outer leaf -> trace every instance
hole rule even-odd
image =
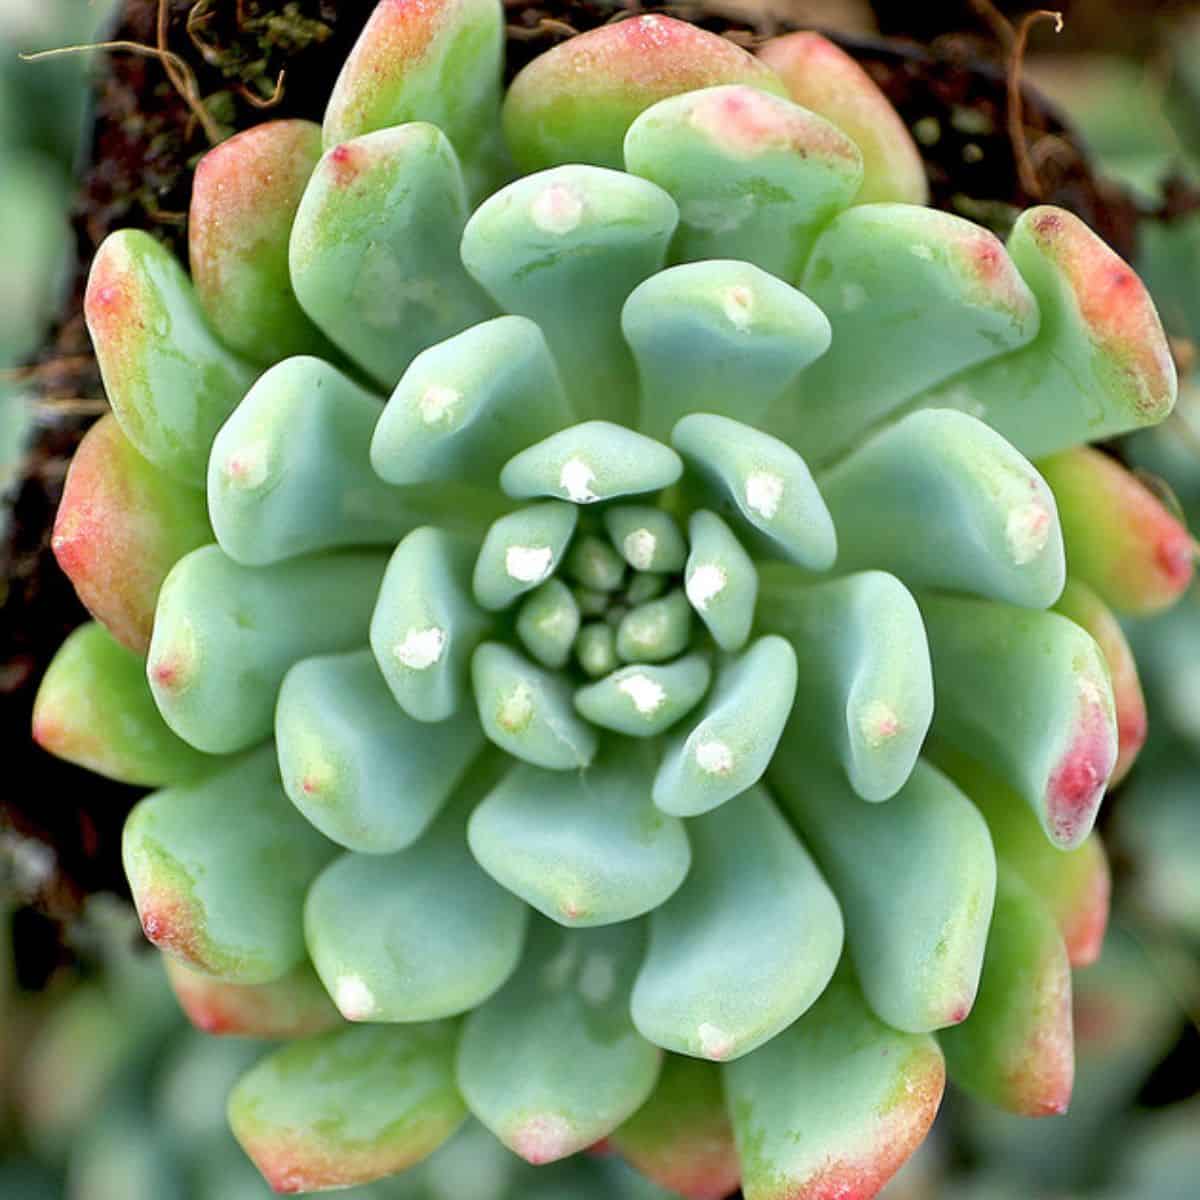
[[[920,1034],[959,1022],[967,1015],[975,998],[995,893],[995,856],[986,825],[969,800],[939,772],[920,761],[900,792],[884,805],[864,804],[838,774],[813,769],[785,754],[778,758],[770,777],[785,806],[831,882],[844,912],[848,949],[872,1011],[894,1028]]]
[[[471,656],[487,628],[487,621],[477,608],[471,594],[471,565],[475,547],[444,530],[428,526],[413,531],[402,540],[389,560],[370,623],[370,644],[378,665],[398,704],[416,721],[442,721],[459,711],[464,699]]]
[[[1026,801],[1053,843],[1066,850],[1077,846],[1089,833],[1118,753],[1115,709],[1107,667],[1094,641],[1082,629],[1054,613],[1020,610],[990,602],[929,595],[921,603],[929,637],[938,702],[933,731],[956,748],[981,758]]]
[[[1078,218],[1059,208],[1044,206],[1027,210],[1016,220],[1007,249],[1036,297],[1041,314],[1040,333],[1025,349],[959,375],[920,398],[919,403],[964,408],[979,416],[1032,459],[1053,454],[1084,441],[1097,440],[1161,421],[1173,407],[1177,388],[1174,364],[1153,303],[1136,274]]]
[[[962,1024],[939,1035],[953,1081],[974,1094],[1008,1110],[1028,1116],[1055,1115],[1067,1110],[1074,1073],[1071,1008],[1071,977],[1065,948],[1052,918],[1032,892],[1002,865],[999,873],[995,915],[989,937],[980,992],[971,1015]]]
[[[655,437],[666,439],[679,419],[693,412],[714,413],[752,423],[759,421],[801,369],[827,349],[830,339],[829,323],[822,312],[798,290],[751,264],[739,260],[693,262],[656,273],[633,290],[622,308],[621,327],[636,359],[641,386],[640,427]]]
[[[481,871],[465,846],[466,799],[475,800],[480,786],[474,782],[463,789],[458,800],[415,845],[393,856],[346,854],[330,865],[314,882],[305,905],[306,938],[316,969],[345,1018],[356,1021],[409,1022],[442,1018],[476,1008],[504,983],[520,959],[528,909]]]
[[[633,288],[662,266],[679,215],[674,201],[658,187],[633,175],[573,164],[521,178],[487,199],[472,215],[463,234],[461,254],[466,269],[505,311],[529,317],[540,325],[555,356],[574,408],[583,417],[630,417],[635,393],[633,366],[619,328],[620,309]]]
[[[291,1039],[323,1032],[341,1024],[341,1018],[312,967],[307,961],[279,979],[261,984],[235,984],[196,970],[180,959],[165,954],[164,963],[168,979],[181,1007],[193,1025],[207,1034],[254,1038]]]
[[[862,158],[856,145],[839,128],[805,108],[744,83],[697,90],[662,100],[638,116],[623,140],[626,169],[660,184],[680,206],[681,222],[673,247],[673,258],[686,262],[718,258],[745,260],[789,281],[799,279],[814,237],[827,222],[852,201],[862,182]]]
[[[653,753],[643,746],[613,741],[587,770],[576,773],[551,772],[524,765],[516,767],[489,793],[471,816],[468,834],[472,853],[493,877],[552,920],[567,926],[593,926],[628,920],[659,907],[680,885],[687,873],[692,856],[682,822],[656,810],[650,796]]]
[[[85,299],[85,315],[110,404],[124,434],[144,457],[177,480],[197,486],[203,485],[210,445],[221,424],[253,381],[255,371],[221,346],[208,328],[187,274],[168,250],[145,232],[128,229],[111,234],[98,250],[91,266]]]
[[[148,662],[150,684],[160,710],[172,729],[191,744],[210,753],[230,753],[250,746],[271,734],[277,692],[288,669],[297,661],[310,655],[351,650],[365,641],[372,603],[385,565],[380,555],[350,552],[303,558],[265,568],[243,567],[231,561],[214,545],[192,552],[173,568],[161,590]]]
[[[719,1061],[739,1057],[774,1037],[812,1004],[830,979],[842,948],[842,922],[837,902],[807,853],[761,788],[755,788],[735,805],[727,805],[688,823],[694,864],[682,888],[651,916],[651,942],[633,991],[633,1020],[642,1034],[670,1051]]]
[[[1119,749],[1116,763],[1109,781],[1110,788],[1117,786],[1132,767],[1146,739],[1148,722],[1145,701],[1133,652],[1117,619],[1100,598],[1080,581],[1070,578],[1054,609],[1081,627],[1095,639],[1109,668],[1115,702]]]
[[[416,353],[494,314],[494,308],[462,269],[457,250],[469,208],[460,163],[444,133],[433,125],[415,122],[370,133],[334,147],[320,161],[305,192],[291,231],[289,254],[291,280],[304,311],[345,352],[385,387],[393,387]],[[473,0],[442,0],[446,3],[469,3]]]
[[[190,266],[196,293],[214,330],[231,349],[263,367],[298,353],[324,353],[327,343],[305,315],[295,297],[288,271],[288,242],[302,194],[322,151],[320,126],[299,119],[266,122],[236,134],[206,154],[195,168],[188,224]]]
[[[974,417],[947,410],[916,412],[889,426],[854,451],[821,479],[821,491],[838,532],[838,567],[842,572],[874,567],[894,573],[909,586],[960,591],[1031,607],[1047,607],[1059,597],[1065,581],[1065,559],[1054,494],[1036,469],[996,433]]]
[[[849,55],[818,33],[799,32],[768,40],[756,53],[782,79],[792,100],[832,122],[857,145],[862,154],[863,182],[855,200],[859,203],[898,201],[921,205],[928,203],[928,187],[920,154],[900,116],[867,72]]]
[[[643,1173],[670,1192],[692,1200],[723,1200],[736,1190],[740,1179],[740,1167],[725,1106],[720,1071],[716,1065],[677,1055],[666,1055],[656,1089],[646,1103],[609,1138],[610,1144]]]
[[[933,1037],[901,1033],[887,1027],[868,1011],[853,980],[845,974],[836,979],[819,1002],[792,1027],[753,1054],[724,1068],[726,1090],[742,1165],[742,1186],[747,1200],[834,1200],[841,1197],[871,1200],[925,1138],[940,1104],[946,1069]]]
[[[933,715],[934,691],[929,652],[919,610],[909,592],[895,578],[882,572],[866,572],[811,587],[792,567],[764,566],[759,618],[760,626],[788,637],[796,650],[800,669],[799,695],[805,698],[789,724],[788,740],[816,763],[833,761],[841,765],[855,791],[866,800],[881,801],[896,793],[912,771]]]
[[[504,133],[519,167],[525,172],[565,163],[587,163],[619,169],[623,166],[622,146],[627,130],[639,113],[664,98],[712,85],[743,82],[782,95],[785,91],[773,73],[733,43],[686,22],[658,15],[648,15],[606,25],[571,38],[536,58],[518,74],[507,92],[503,110]]]
[[[629,988],[643,944],[640,928],[619,926],[569,931],[535,920],[523,964],[506,986],[467,1019],[458,1053],[458,1082],[474,1114],[513,1151],[533,1164],[549,1163],[576,1152],[608,1135],[644,1102],[654,1087],[662,1054],[636,1034],[628,1015]]]
[[[529,662],[521,655],[502,643],[487,642],[476,648],[471,665],[473,688],[478,714],[486,736],[501,749],[527,763],[555,771],[576,770],[587,766],[596,754],[596,733],[574,714],[566,680]]]
[[[1000,242],[989,232],[962,218],[921,206],[874,204],[854,207],[836,217],[817,240],[800,285],[829,318],[833,330],[830,350],[805,370],[794,394],[777,404],[770,430],[797,448],[810,464],[823,463],[850,448],[861,433],[927,387],[969,366],[1027,343],[1038,329],[1037,304]]]
[[[1028,805],[1006,785],[969,757],[941,745],[933,747],[933,757],[969,796],[988,823],[995,849],[1006,868],[1020,877],[1052,914],[1063,938],[1072,967],[1088,966],[1099,957],[1108,921],[1111,881],[1107,857],[1099,836],[1094,831],[1076,849],[1065,851],[1049,843]]]
[[[419,520],[422,507],[435,507],[436,497],[411,497],[408,503],[368,469],[370,440],[381,411],[379,400],[320,359],[295,356],[271,367],[260,378],[217,434],[209,464],[207,492],[209,508],[219,545],[233,560],[248,566],[259,566],[322,550],[378,544],[392,545]]]
[[[147,938],[197,968],[241,984],[260,984],[279,979],[305,960],[300,904],[307,886],[335,849],[295,812],[281,789],[272,746],[264,746],[195,784],[156,793],[140,803],[126,822],[123,838],[123,863]]]
[[[85,435],[71,460],[50,543],[60,566],[69,577],[83,603],[120,643],[141,656],[148,650],[159,588],[172,565],[188,552],[213,540],[203,493],[178,482],[142,457],[122,432],[112,413],[102,416]]]
[[[33,711],[33,737],[44,749],[66,760],[121,782],[156,787],[193,779],[218,764],[215,759],[194,749],[168,729],[157,709],[146,681],[144,661],[114,640],[101,624],[88,623],[75,630],[58,650],[39,687]]]
[[[1083,445],[1041,461],[1040,466],[1058,501],[1071,574],[1095,590],[1101,600],[1122,612],[1147,616],[1174,604],[1192,582],[1195,549],[1187,527],[1163,505],[1144,484],[1112,457]]]
[[[229,1099],[229,1119],[238,1140],[276,1193],[292,1193],[351,1186],[403,1170],[427,1156],[454,1132],[466,1113],[453,1081],[453,1025],[430,1025],[354,1027],[296,1042],[267,1056],[239,1081]],[[371,1096],[371,1104],[362,1104],[363,1095]]]
[[[493,143],[500,99],[500,76],[504,42],[502,8],[495,0],[432,0],[423,4],[410,0],[385,0],[376,6],[336,81],[323,121],[326,147],[354,137],[412,121],[427,121],[445,131],[468,167],[473,194],[491,189],[499,166],[499,150]]]
[[[570,423],[570,413],[557,370],[540,328],[527,318],[509,315],[478,323],[462,333],[421,352],[407,368],[380,418],[371,447],[371,463],[380,476],[393,484],[444,483],[448,479],[475,482],[486,479],[489,487],[505,461],[523,448]]]
[[[294,665],[280,687],[275,724],[279,761],[285,789],[300,812],[328,837],[346,848],[366,853],[390,853],[410,845],[420,837],[460,783],[464,771],[483,746],[484,739],[474,714],[468,709],[434,725],[418,722],[399,711],[368,649],[345,655],[311,658]]]

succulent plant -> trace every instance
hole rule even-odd
[[[556,1161],[604,1140],[663,1188],[702,1200],[742,1187],[749,1200],[874,1195],[927,1132],[949,1075],[1010,1111],[1062,1111],[1072,1078],[1069,968],[1097,955],[1107,908],[1107,862],[1091,827],[1107,782],[1135,756],[1146,723],[1135,667],[1111,610],[1166,606],[1192,574],[1187,530],[1118,462],[1084,444],[1162,419],[1175,399],[1175,372],[1153,307],[1135,274],[1070,213],[1043,207],[1022,215],[1008,239],[928,207],[920,161],[902,123],[858,65],[819,35],[791,34],[750,52],[674,18],[642,15],[574,37],[532,61],[501,94],[502,16],[498,0],[383,0],[343,68],[323,125],[272,121],[222,143],[198,167],[190,223],[191,277],[148,235],[119,232],[96,255],[86,310],[112,409],[74,459],[53,539],[59,559],[96,619],[65,643],[39,693],[34,735],[53,752],[156,791],[128,819],[123,854],[142,922],[193,1022],[212,1031],[294,1039],[240,1079],[229,1104],[234,1133],[277,1191],[346,1187],[405,1169],[447,1140],[469,1112],[530,1163]]]

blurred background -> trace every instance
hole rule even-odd
[[[153,57],[96,50],[25,62],[18,55],[116,38],[154,45],[160,0],[0,0],[0,739],[11,765],[0,797],[0,1196],[7,1200],[263,1200],[269,1193],[224,1128],[224,1093],[262,1045],[202,1035],[187,1024],[154,957],[146,954],[119,875],[118,828],[137,793],[53,762],[28,741],[29,705],[50,653],[83,615],[48,553],[49,528],[70,450],[104,405],[79,316],[80,281],[93,248],[114,225],[140,224],[177,248],[183,236],[190,169],[207,144],[201,125]],[[827,31],[866,66],[906,118],[926,158],[936,204],[1005,232],[1019,208],[1045,198],[1080,213],[1144,274],[1172,336],[1183,385],[1178,410],[1164,425],[1112,446],[1200,529],[1200,3],[1177,0],[1074,0],[1061,4],[1062,26],[1022,5],[981,0],[718,0],[662,6],[745,40],[789,27]],[[1037,1122],[1010,1118],[950,1093],[931,1140],[886,1192],[886,1200],[1189,1200],[1200,1198],[1200,591],[1165,617],[1130,625],[1152,721],[1149,742],[1129,780],[1106,800],[1102,824],[1114,871],[1114,911],[1102,960],[1075,975],[1078,1076],[1071,1113]],[[370,0],[164,0],[168,46],[191,64],[208,117],[222,135],[274,116],[318,116],[337,65],[373,5]],[[408,1179],[346,1194],[364,1200],[664,1197],[605,1157],[532,1176],[471,1128]],[[534,31],[546,15],[606,12],[618,0],[508,0],[511,21]],[[1009,85],[1018,66],[1023,81],[1020,146],[1010,130]],[[513,43],[515,64],[544,47],[534,35]],[[278,72],[286,64],[297,82],[281,91]]]

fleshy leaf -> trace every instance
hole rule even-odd
[[[560,670],[567,662],[580,627],[581,619],[578,605],[571,591],[560,579],[552,578],[530,593],[519,609],[515,631],[524,647],[541,665]]]
[[[803,459],[788,445],[739,421],[707,413],[693,413],[677,422],[670,439],[689,467],[721,498],[720,508],[736,511],[759,547],[768,554],[796,562],[812,570],[828,570],[837,556],[837,535],[830,514]]]
[[[1053,454],[1084,441],[1098,440],[1163,420],[1174,404],[1177,386],[1174,364],[1154,305],[1137,275],[1080,219],[1062,209],[1044,206],[1026,210],[1017,220],[1008,241],[1008,251],[1035,296],[1042,316],[1039,335],[1023,349],[956,376],[919,399],[919,404],[962,408],[980,417],[1031,459]]]
[[[495,131],[499,113],[504,36],[502,7],[494,0],[384,0],[376,6],[340,71],[324,115],[324,140],[328,148],[357,136],[414,121],[427,121],[444,131],[465,163],[473,194],[482,194],[494,186],[502,164]]]
[[[600,619],[582,626],[574,647],[575,657],[586,675],[592,678],[598,678],[614,671],[618,665],[617,636],[611,624]]]
[[[575,539],[563,562],[563,571],[566,577],[585,587],[606,592],[615,592],[625,580],[625,563],[609,542],[602,537],[588,532]]]
[[[279,979],[305,961],[301,906],[305,890],[336,849],[296,812],[282,791],[272,745],[236,759],[198,783],[158,792],[139,803],[126,822],[123,838],[123,862],[145,934],[156,946],[198,968],[239,984],[260,984]]]
[[[327,867],[311,886],[305,906],[305,937],[316,969],[343,1016],[352,1021],[407,1022],[439,1019],[474,1009],[500,988],[518,965],[529,909],[485,874],[467,849],[465,837],[466,800],[475,801],[480,786],[473,780],[460,787],[459,796],[416,844],[394,855],[345,854]]]
[[[454,1026],[443,1024],[379,1025],[344,1029],[295,1042],[271,1053],[239,1080],[229,1099],[229,1120],[236,1138],[275,1192],[285,1194],[351,1186],[402,1171],[426,1157],[456,1130],[466,1113],[453,1081]]]
[[[262,375],[217,434],[209,464],[207,497],[214,530],[224,553],[245,566],[262,566],[300,555],[346,546],[392,545],[420,520],[422,508],[434,507],[432,496],[414,514],[398,493],[369,470],[369,446],[381,409],[379,400],[324,361],[313,357],[294,357],[274,365]]]
[[[784,731],[796,695],[797,655],[785,638],[771,635],[757,639],[740,655],[727,657],[719,666],[713,687],[698,720],[688,733],[671,738],[653,783],[654,803],[665,812],[680,816],[696,816],[726,803],[762,779]]]
[[[1109,668],[1116,710],[1119,749],[1116,764],[1110,777],[1109,787],[1114,788],[1125,777],[1135,761],[1146,739],[1148,728],[1146,704],[1139,677],[1137,661],[1117,619],[1100,598],[1085,584],[1069,577],[1066,586],[1054,609],[1081,627],[1095,639]]]
[[[629,990],[644,941],[639,928],[615,926],[568,930],[536,918],[530,929],[525,958],[508,985],[467,1018],[458,1049],[458,1083],[473,1113],[514,1152],[537,1166],[579,1152],[610,1133],[647,1100],[657,1078],[662,1053],[639,1036],[629,1019]]]
[[[796,648],[800,667],[799,693],[804,699],[788,728],[789,743],[815,762],[838,762],[858,795],[871,802],[887,800],[901,787],[914,767],[934,711],[933,674],[921,614],[911,594],[893,577],[882,572],[866,572],[811,586],[794,568],[770,563],[763,568],[759,618],[761,627],[787,637]]]
[[[1076,847],[1089,833],[1118,753],[1115,707],[1107,666],[1094,640],[1075,624],[1055,613],[1019,609],[986,601],[927,595],[920,600],[929,640],[937,699],[933,732],[959,750],[983,758],[1030,806],[1053,844],[1065,849]]]
[[[632,609],[622,617],[616,631],[615,647],[617,658],[628,663],[655,663],[669,661],[684,651],[690,643],[692,611],[683,590],[675,588],[663,596],[648,601]]]
[[[301,201],[290,239],[290,273],[301,306],[326,335],[385,388],[394,386],[415,354],[493,315],[495,309],[462,268],[457,249],[469,210],[460,164],[445,134],[430,124],[414,123],[371,133],[331,148],[319,162]]]
[[[163,955],[166,974],[181,1008],[194,1026],[206,1034],[269,1039],[291,1039],[310,1036],[339,1026],[343,1021],[311,965],[306,961],[278,979],[263,984],[235,984],[200,971],[172,955]]]
[[[716,513],[700,510],[692,514],[689,523],[690,547],[685,570],[685,592],[689,602],[719,647],[728,652],[740,651],[749,638],[754,622],[759,580],[755,565],[729,526]]]
[[[952,1080],[973,1094],[1007,1110],[1030,1117],[1065,1113],[1072,1089],[1074,1070],[1070,969],[1062,937],[1042,902],[1001,862],[999,871],[995,911],[988,940],[979,994],[971,1014],[962,1024],[939,1034]]]
[[[838,570],[851,571],[873,567],[892,572],[909,586],[961,591],[1028,607],[1046,608],[1058,598],[1065,580],[1065,556],[1054,496],[1037,470],[999,435],[971,416],[947,409],[912,413],[870,438],[821,478],[820,487],[838,532]]]
[[[523,764],[511,771],[476,808],[469,825],[469,842],[475,857],[494,878],[550,919],[567,926],[591,926],[629,920],[659,906],[678,888],[688,871],[690,850],[682,822],[657,811],[650,798],[654,754],[650,748],[613,741],[584,772],[550,772]]]
[[[464,266],[505,311],[529,317],[539,324],[554,354],[574,408],[582,417],[630,418],[635,396],[634,368],[620,330],[620,310],[633,287],[662,267],[678,217],[676,205],[662,189],[633,175],[574,164],[522,178],[490,197],[472,215],[463,234],[461,253]]]
[[[141,786],[160,787],[193,779],[218,764],[216,759],[193,748],[169,730],[155,705],[146,678],[144,660],[120,644],[98,623],[88,623],[76,629],[58,649],[39,686],[33,712],[33,739],[49,753],[112,779]]]
[[[1038,463],[1057,500],[1071,574],[1096,591],[1100,599],[1122,613],[1150,615],[1174,604],[1192,582],[1195,551],[1188,529],[1140,480],[1113,458],[1091,447],[1079,446]]]
[[[657,272],[631,292],[622,309],[622,329],[636,360],[641,387],[640,427],[653,436],[666,439],[680,418],[695,411],[715,413],[750,423],[760,420],[801,370],[829,347],[830,325],[822,312],[799,291],[748,262],[723,260],[691,263]]]
[[[285,790],[300,812],[331,840],[354,851],[388,854],[408,846],[423,834],[460,782],[461,775],[483,746],[483,736],[474,713],[467,708],[441,722],[421,723],[399,711],[369,649],[343,655],[311,658],[292,666],[280,689],[275,721],[278,756]]]
[[[643,1035],[670,1051],[719,1061],[742,1056],[780,1033],[815,1001],[831,977],[842,949],[842,920],[836,900],[804,848],[762,788],[755,788],[738,801],[688,822],[693,859],[687,880],[675,895],[652,913],[650,946],[637,977],[632,998],[633,1020]]]
[[[140,655],[148,650],[159,589],[171,566],[186,553],[212,540],[204,494],[162,472],[143,457],[126,438],[112,413],[102,416],[84,436],[72,458],[55,522],[51,545],[59,565],[68,576],[82,602],[119,642]]]
[[[831,348],[804,371],[795,389],[775,406],[770,430],[796,448],[810,464],[822,464],[851,447],[858,436],[918,393],[971,365],[1026,344],[1038,332],[1038,304],[999,241],[990,231],[949,213],[913,205],[873,204],[856,206],[838,215],[818,238],[799,286],[827,315],[832,327]]]
[[[552,435],[520,452],[505,465],[500,476],[501,486],[507,495],[523,499],[545,496],[557,497],[581,505],[663,489],[677,482],[684,468],[676,452],[654,440],[608,421],[595,420],[576,425]]]
[[[108,399],[125,436],[145,458],[172,477],[195,486],[203,486],[210,447],[217,431],[249,387],[257,372],[223,347],[209,329],[190,280],[170,251],[144,231],[124,229],[110,235],[97,251],[90,270],[85,299],[85,315]]]
[[[770,70],[735,44],[686,22],[660,15],[646,15],[608,24],[569,39],[537,57],[519,73],[507,92],[503,109],[504,135],[520,169],[530,171],[566,163],[587,163],[618,169],[624,165],[622,147],[628,128],[642,111],[664,98],[719,84],[745,83],[783,96],[785,88]]]
[[[459,711],[467,697],[470,657],[489,626],[471,596],[471,572],[475,547],[444,530],[427,526],[413,531],[402,540],[388,562],[370,625],[370,644],[377,663],[398,704],[413,719],[426,722],[442,721]]]
[[[322,152],[321,131],[318,125],[305,120],[277,120],[242,130],[207,153],[195,168],[188,222],[189,260],[196,293],[215,332],[229,348],[264,367],[296,353],[326,353],[326,342],[304,313],[293,293],[288,264],[289,237],[300,199]]]
[[[483,731],[494,744],[524,762],[555,771],[569,771],[588,766],[596,752],[596,733],[574,713],[567,681],[530,662],[513,649],[497,642],[485,642],[476,649],[470,661],[474,695]]]
[[[473,576],[473,594],[479,606],[491,612],[508,608],[522,595],[541,585],[553,575],[575,531],[579,509],[574,505],[560,501],[550,501],[545,503],[525,506],[498,519],[488,530],[476,560]]]
[[[570,414],[555,364],[539,327],[527,318],[509,315],[481,323],[417,355],[400,380],[379,421],[371,447],[371,462],[379,476],[394,484],[441,483],[449,479],[468,481],[487,479],[489,484],[507,459],[525,447],[570,423]]]
[[[1099,835],[1094,832],[1074,849],[1065,851],[1049,843],[1029,806],[998,778],[970,757],[938,744],[933,750],[933,757],[973,801],[988,823],[997,854],[1007,869],[1018,875],[1050,911],[1059,927],[1072,967],[1088,966],[1099,957],[1108,921],[1111,881],[1108,861]]]
[[[642,1173],[670,1192],[690,1200],[724,1200],[736,1190],[740,1179],[740,1168],[723,1096],[720,1068],[711,1063],[678,1055],[667,1054],[654,1092],[646,1103],[609,1138],[610,1144]]]
[[[939,1108],[945,1081],[945,1063],[932,1036],[893,1031],[870,1013],[849,973],[840,973],[819,1001],[800,1020],[758,1051],[722,1069],[742,1168],[742,1185],[746,1200],[832,1200],[837,1197],[871,1200],[923,1141]]]
[[[288,669],[298,660],[315,654],[345,652],[364,644],[372,605],[385,564],[381,555],[345,552],[307,557],[267,567],[246,567],[235,563],[214,545],[191,552],[172,569],[161,589],[148,661],[148,673],[154,697],[169,727],[195,747],[213,753],[231,753],[248,747],[271,734],[277,692]]]
[[[630,127],[623,144],[626,170],[654,181],[674,198],[682,215],[671,256],[683,262],[723,258],[747,261],[788,281],[799,279],[814,238],[823,226],[854,199],[862,181],[862,158],[856,145],[836,126],[793,102],[743,83],[696,90],[662,100],[642,113]]]
[[[676,521],[663,510],[648,506],[628,504],[607,506],[603,513],[605,527],[614,545],[633,569],[640,572],[668,573],[682,569],[686,560],[687,545]]]
[[[578,712],[595,725],[629,736],[643,738],[657,736],[680,720],[698,704],[706,692],[712,677],[712,670],[706,657],[698,652],[661,665],[636,664],[623,667],[592,684],[580,688],[575,694],[574,703]]]
[[[928,203],[928,188],[921,156],[901,118],[868,73],[851,56],[819,33],[797,32],[769,40],[757,49],[758,57],[779,76],[792,100],[833,123],[856,144],[862,154],[863,183],[855,198],[857,203],[896,201],[920,205]]]
[[[799,754],[777,756],[770,778],[783,804],[829,879],[843,909],[849,953],[869,1004],[878,1017],[894,1028],[920,1034],[960,1022],[969,1012],[977,990],[995,891],[996,859],[985,823],[966,796],[936,770],[920,761],[904,786],[885,804],[865,804],[837,772],[811,768]]]

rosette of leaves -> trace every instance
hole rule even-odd
[[[820,36],[794,34],[750,52],[678,20],[644,15],[573,38],[536,59],[501,91],[502,11],[496,0],[385,1],[345,64],[322,127],[288,120],[237,135],[199,164],[190,223],[191,276],[148,236],[118,232],[96,255],[86,309],[113,412],[93,428],[73,464],[55,534],[56,553],[98,621],[72,636],[47,674],[35,716],[36,737],[55,752],[158,790],[129,817],[124,860],[142,920],[194,1022],[213,1031],[295,1039],[240,1080],[229,1104],[234,1133],[277,1191],[347,1186],[406,1169],[447,1139],[469,1112],[530,1163],[556,1161],[604,1140],[658,1184],[691,1198],[873,1196],[927,1132],[949,1074],[1002,1107],[1035,1115],[1064,1109],[1072,1079],[1069,966],[1095,957],[1106,916],[1108,868],[1091,827],[1107,782],[1129,764],[1145,731],[1136,671],[1109,607],[1169,604],[1192,570],[1187,532],[1116,463],[1083,443],[1160,420],[1174,403],[1175,374],[1154,309],[1135,274],[1068,212],[1029,211],[1008,240],[927,206],[919,160],[901,122],[860,68]]]

